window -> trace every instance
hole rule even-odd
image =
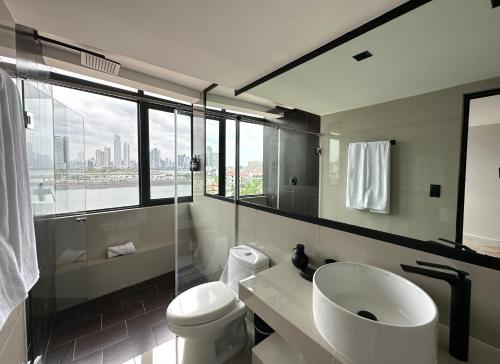
[[[263,171],[264,127],[263,125],[240,122],[240,196],[255,195],[259,195],[263,194]]]
[[[177,197],[182,197],[191,196],[191,173],[190,169],[191,151],[191,115],[178,113],[177,116],[177,156],[175,154],[175,115],[173,111],[168,111],[148,108],[149,132],[149,154],[150,176],[150,196],[153,200],[158,199],[171,198],[175,198],[175,161],[177,157]]]
[[[137,103],[116,98],[59,86],[53,86],[53,96],[55,100],[54,119],[55,136],[54,147],[56,170],[56,197],[59,213],[78,211],[82,210],[81,195],[85,196],[85,210],[94,210],[139,205],[139,200]]]
[[[206,119],[206,194],[219,194],[219,150],[220,124],[219,120],[210,119]]]
[[[167,104],[154,94],[147,95],[143,91],[74,73],[52,68],[51,78],[62,83],[53,82],[41,83],[48,91],[43,100],[44,110],[49,111],[53,125],[46,129],[51,142],[44,143],[43,148],[47,149],[48,156],[40,156],[30,153],[34,145],[27,134],[27,147],[32,169],[46,166],[53,174],[53,180],[49,180],[47,173],[37,171],[37,198],[41,203],[50,198],[55,202],[55,213],[60,214],[172,203],[176,192],[181,202],[192,200],[192,174],[190,168],[192,152],[192,105],[161,96],[171,102]],[[26,82],[22,82],[24,100],[27,110],[36,109],[31,101],[32,87]],[[53,190],[43,187],[50,183]],[[36,123],[41,118],[34,118]]]
[[[238,121],[232,118],[207,118],[206,126],[206,194],[230,198],[236,196],[236,179],[239,173],[239,196],[258,196],[263,198],[272,197],[277,194],[277,139],[277,128],[256,123]],[[236,160],[236,148],[239,148],[240,167],[237,169]],[[240,128],[239,147],[237,147],[236,130],[238,123]],[[235,117],[229,113],[227,117]]]

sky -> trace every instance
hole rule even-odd
[[[240,165],[245,166],[247,165],[249,161],[263,161],[263,130],[264,126],[242,122],[240,124]],[[235,120],[226,120],[226,167],[235,167]],[[207,118],[206,135],[206,145],[211,146],[218,153],[218,139],[219,137],[218,122]]]
[[[97,149],[103,150],[105,146],[111,149],[111,157],[114,161],[114,134],[120,135],[122,144],[126,141],[130,146],[130,159],[138,161],[137,106],[135,102],[58,86],[53,86],[53,96],[56,101],[55,108],[55,135],[68,136],[70,141],[70,159],[76,159],[85,148],[85,159],[95,158],[95,153]],[[155,147],[161,149],[161,159],[174,159],[174,114],[162,111],[150,109],[149,113],[150,119],[149,129],[150,139],[150,150]],[[240,162],[244,167],[249,161],[263,160],[263,130],[264,126],[242,122],[240,128]],[[178,154],[191,155],[190,116],[178,114],[178,138],[177,142]],[[234,120],[228,120],[226,131],[226,154],[227,166],[235,167],[235,124]],[[208,145],[218,145],[218,128],[213,120],[207,120],[206,136]]]
[[[134,102],[53,85],[53,95],[55,99],[66,106],[56,104],[56,135],[67,135],[70,140],[70,158],[76,158],[78,152],[83,150],[83,132],[85,143],[85,156],[86,160],[95,157],[95,149],[103,150],[104,146],[111,148],[111,156],[114,161],[114,134],[120,135],[122,144],[126,141],[130,146],[130,159],[138,161],[137,104]],[[157,147],[161,149],[161,159],[174,158],[174,114],[150,109],[150,148]],[[190,155],[190,117],[185,115],[178,115],[178,154],[185,154]]]

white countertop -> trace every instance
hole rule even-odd
[[[312,362],[316,364],[325,363],[337,364],[342,363],[340,357],[335,351],[321,336],[314,323],[312,309],[312,283],[300,277],[297,269],[289,262],[284,262],[259,273],[240,282],[239,289],[239,296],[253,312],[260,316],[266,322],[292,347],[302,354],[307,362]],[[500,364],[500,350],[491,347],[481,342],[471,338],[470,347],[470,358],[469,363],[486,364]],[[454,358],[448,353],[446,341],[446,327],[442,325],[438,355],[438,364],[459,364],[463,362]]]

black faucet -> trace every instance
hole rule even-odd
[[[417,265],[453,271],[455,273],[447,273],[439,271],[401,264],[403,270],[410,273],[414,273],[437,279],[443,280],[449,283],[451,287],[451,301],[450,318],[449,341],[449,351],[451,355],[460,360],[464,361],[468,361],[470,314],[471,288],[471,282],[467,277],[469,273],[446,265],[417,261]]]

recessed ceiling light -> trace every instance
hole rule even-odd
[[[373,56],[374,55],[367,50],[353,56],[354,59],[359,62]]]

